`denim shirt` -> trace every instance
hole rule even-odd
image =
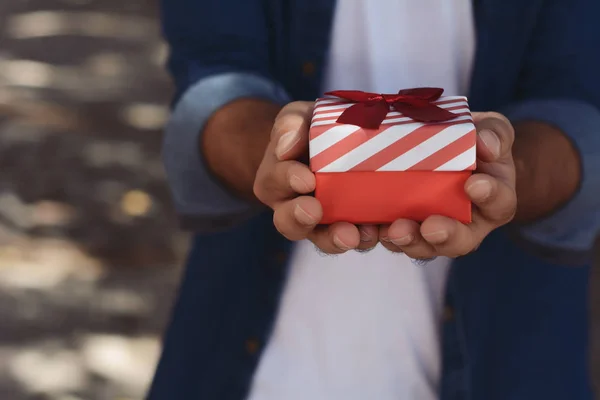
[[[443,338],[443,373],[440,391],[443,400],[592,399],[587,366],[588,332],[588,257],[600,225],[600,173],[600,131],[600,27],[596,20],[600,12],[600,2],[593,0],[474,0],[477,35],[477,48],[469,98],[473,111],[501,111],[513,121],[540,120],[558,127],[574,143],[581,157],[583,179],[577,193],[571,201],[555,213],[531,225],[498,230],[488,237],[476,253],[455,261],[448,281]],[[335,2],[331,0],[163,0],[164,31],[171,48],[169,67],[177,87],[172,117],[164,134],[164,160],[174,199],[184,225],[197,231],[149,399],[210,399],[243,400],[274,320],[291,245],[274,230],[271,215],[231,195],[210,175],[197,149],[203,126],[215,111],[230,102],[243,97],[261,98],[283,104],[292,100],[312,100],[319,95]]]

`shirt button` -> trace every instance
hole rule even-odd
[[[251,355],[255,355],[259,348],[259,342],[255,339],[247,339],[245,343],[246,352]]]
[[[304,62],[302,66],[302,72],[305,77],[312,77],[315,73],[316,67],[315,69],[315,64],[312,62]]]
[[[454,310],[453,308],[449,306],[445,306],[443,312],[443,320],[444,322],[448,322],[453,320],[455,316]]]

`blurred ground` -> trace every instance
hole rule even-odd
[[[159,350],[159,341],[179,278],[178,262],[187,244],[186,237],[177,233],[159,158],[160,130],[166,116],[170,87],[162,68],[166,49],[160,44],[155,5],[152,0],[0,0],[0,400],[48,399],[67,400],[142,399]]]

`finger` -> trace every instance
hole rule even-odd
[[[494,228],[505,224],[511,221],[516,211],[517,203],[516,192],[514,186],[511,186],[503,181],[486,174],[474,174],[465,182],[465,190],[468,196],[477,208],[473,215],[473,221],[472,225],[476,226],[486,223],[490,224]]]
[[[388,236],[389,240],[404,252],[408,257],[419,259],[428,259],[436,256],[436,252],[433,246],[423,239],[420,232],[420,226],[416,221],[401,219],[392,223],[388,230]]]
[[[388,250],[392,252],[398,253],[402,253],[402,251],[399,247],[392,243],[389,237],[389,226],[391,225],[382,225],[380,226],[379,227],[379,241],[382,245],[384,247]]]
[[[346,222],[338,222],[327,226],[320,226],[309,233],[308,239],[312,241],[320,250],[328,254],[341,254],[358,247],[360,243],[360,234],[357,226]]]
[[[421,235],[428,243],[434,247],[438,255],[454,258],[465,255],[475,250],[488,232],[481,229],[476,230],[454,219],[443,216],[436,215],[428,218],[423,222],[420,228]]]
[[[508,119],[501,114],[492,112],[484,113],[473,113],[473,117],[477,132],[477,155],[479,159],[485,162],[494,162],[511,160],[511,150],[514,140],[514,128]]]
[[[280,162],[276,162],[269,168],[261,169],[257,175],[254,187],[254,194],[263,203],[273,208],[280,202],[291,199],[299,194],[309,194],[315,190],[316,183],[315,176],[306,165],[296,161],[284,161]],[[269,161],[264,162],[269,163]]]
[[[273,150],[275,157],[279,160],[284,160],[299,159],[306,154],[308,147],[308,134],[314,106],[314,102],[293,102],[284,107],[277,116],[271,134],[271,140],[275,145]]]
[[[312,196],[302,196],[295,199],[281,203],[274,208],[274,212],[273,221],[276,228],[283,236],[292,241],[301,240],[307,238],[322,218],[322,208],[320,202]]]
[[[362,225],[358,227],[360,235],[360,242],[357,249],[361,251],[365,251],[369,250],[373,248],[377,245],[378,241],[378,230],[377,226],[371,225]]]
[[[514,190],[503,182],[484,174],[476,174],[468,179],[465,186],[468,195],[477,208],[473,212],[472,224],[466,225],[453,219],[441,216],[433,216],[425,220],[422,224],[420,230],[422,236],[429,244],[433,246],[438,254],[449,257],[458,257],[474,251],[492,230],[509,222],[514,215],[516,208],[516,196]]]

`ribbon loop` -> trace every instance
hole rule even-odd
[[[425,87],[401,90],[396,94],[380,94],[361,91],[344,90],[327,92],[326,95],[334,96],[357,103],[345,110],[336,121],[339,123],[355,125],[370,129],[378,129],[392,107],[397,111],[416,121],[423,122],[441,122],[456,118],[455,114],[432,103],[441,97],[444,89]]]

